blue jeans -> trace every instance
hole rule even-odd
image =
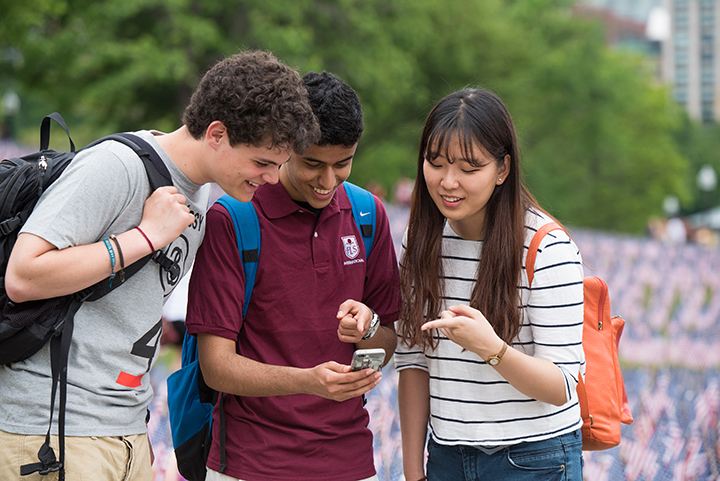
[[[428,481],[473,481],[496,480],[529,481],[582,481],[582,442],[580,430],[542,441],[522,443],[506,447],[489,455],[478,449],[467,445],[450,446],[438,444],[430,438],[428,447],[427,476]]]

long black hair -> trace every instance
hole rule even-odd
[[[417,175],[414,189],[405,251],[400,272],[403,303],[400,319],[399,333],[406,343],[435,348],[437,341],[419,329],[424,322],[438,317],[442,301],[442,233],[445,219],[431,198],[423,174],[423,165],[429,154],[447,155],[448,146],[452,139],[458,138],[466,159],[472,159],[472,147],[481,147],[501,166],[505,159],[509,160],[506,180],[496,187],[486,206],[483,248],[470,305],[483,313],[500,337],[508,343],[518,334],[521,324],[518,289],[522,265],[525,209],[538,204],[522,182],[516,134],[510,114],[500,98],[491,91],[477,88],[466,88],[442,98],[428,114],[420,142],[417,165]]]

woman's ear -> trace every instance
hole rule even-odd
[[[496,185],[501,185],[507,178],[510,171],[510,162],[511,158],[509,154],[506,154],[503,159],[502,163],[498,171],[498,177],[496,181]]]

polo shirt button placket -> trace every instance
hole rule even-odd
[[[318,229],[314,229],[311,243],[312,245],[312,255],[314,267],[317,274],[327,274],[327,268],[330,262],[330,255],[328,251],[327,238],[320,239],[319,233]]]

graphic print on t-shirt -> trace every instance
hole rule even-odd
[[[189,246],[189,241],[185,234],[181,234],[178,238],[163,250],[163,254],[180,267],[180,269],[171,271],[164,269],[160,269],[160,282],[163,290],[164,298],[167,298],[172,292],[179,281],[189,268],[186,264],[187,262]],[[193,235],[192,231],[202,232],[205,215],[199,212],[195,212],[190,204],[187,204],[191,214],[194,216],[194,222],[188,226],[185,232],[189,231],[188,235]]]
[[[175,270],[159,269],[160,282],[164,293],[164,297],[169,296],[172,292],[182,276],[188,270],[185,264],[187,260],[189,244],[186,236],[182,234],[163,250],[163,254],[180,267],[180,270]]]

